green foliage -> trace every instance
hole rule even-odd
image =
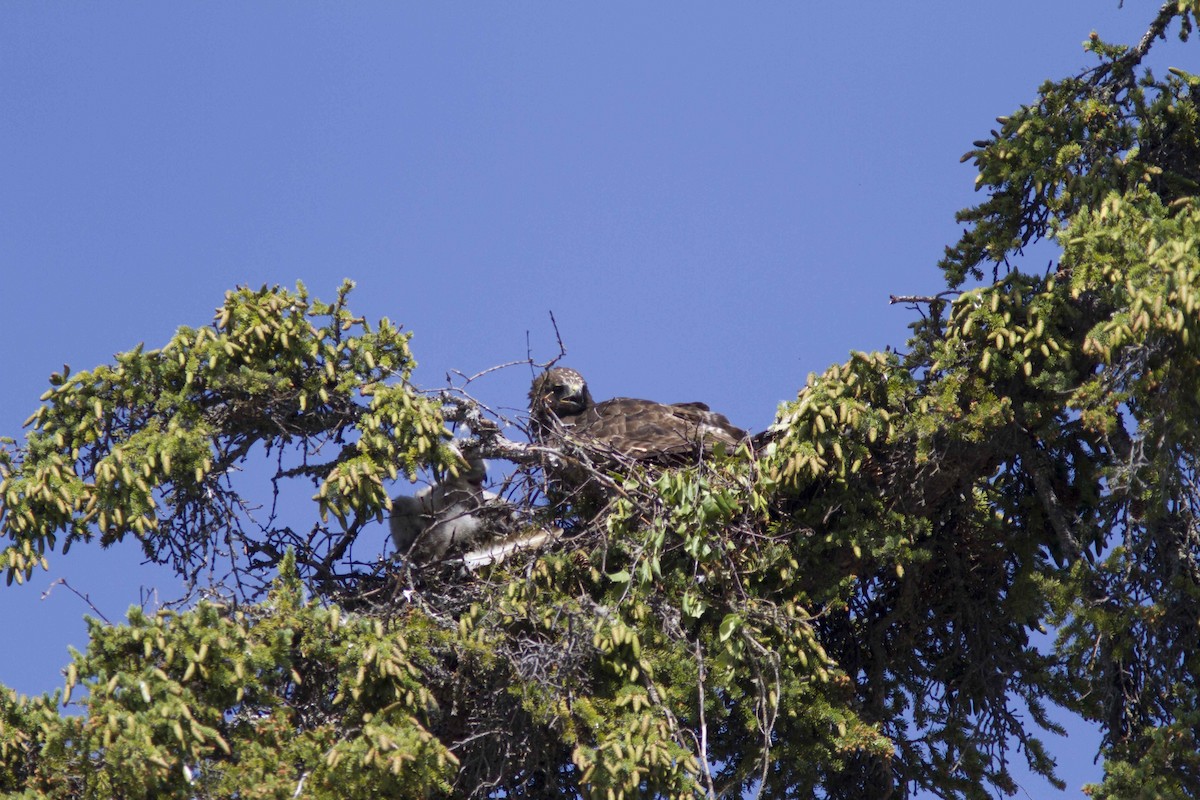
[[[1173,69],[1167,79],[1156,79],[1148,69],[1139,74],[1138,68],[1154,38],[1162,36],[1173,21],[1180,20],[1180,39],[1188,40],[1197,11],[1192,2],[1164,4],[1143,43],[1134,49],[1102,42],[1094,33],[1085,45],[1102,63],[1082,75],[1042,85],[1037,102],[997,120],[1001,127],[963,156],[977,165],[976,187],[990,192],[987,201],[959,213],[958,221],[970,224],[960,241],[948,249],[941,265],[952,288],[960,286],[968,277],[983,278],[982,263],[1010,266],[1009,256],[1048,234],[1084,207],[1096,207],[1110,192],[1127,193],[1143,186],[1168,202],[1194,195],[1200,187],[1200,137],[1197,104],[1199,82],[1189,73]]]
[[[415,394],[406,381],[414,366],[406,335],[383,319],[376,330],[346,309],[347,282],[332,305],[310,299],[302,285],[295,294],[278,288],[229,292],[212,325],[195,329],[183,326],[163,349],[146,351],[140,346],[89,372],[54,374],[22,449],[0,466],[0,532],[11,540],[3,554],[8,580],[22,580],[60,544],[64,552],[75,542],[98,535],[103,546],[135,536],[151,560],[166,561],[193,578],[231,538],[251,552],[251,563],[275,564],[288,546],[303,545],[304,567],[319,574],[330,570],[327,548],[339,557],[365,521],[378,517],[390,503],[382,482],[402,471],[412,476],[421,464],[453,466],[455,459],[446,449],[439,403]],[[337,531],[318,525],[307,536],[248,523],[231,481],[258,447],[279,454],[274,487],[290,479],[314,483],[320,514],[338,519]]]
[[[73,654],[63,693],[28,699],[0,691],[0,793],[29,797],[744,797],[904,797],[917,788],[948,799],[1013,794],[1012,742],[1033,771],[1056,781],[1041,734],[1059,732],[1049,709],[1066,708],[1103,730],[1104,781],[1088,790],[1096,798],[1200,795],[1200,469],[1200,140],[1196,77],[1178,69],[1161,81],[1140,66],[1152,42],[1177,21],[1186,40],[1198,9],[1191,1],[1164,5],[1137,48],[1089,42],[1101,65],[1081,76],[1050,84],[972,152],[988,199],[959,215],[970,227],[942,264],[953,290],[927,302],[905,353],[858,353],[808,380],[764,435],[701,463],[664,467],[609,460],[601,471],[580,463],[582,502],[561,505],[563,481],[465,405],[477,452],[516,460],[527,490],[512,497],[533,528],[553,527],[554,543],[463,574],[452,566],[354,561],[350,545],[388,506],[384,482],[421,467],[455,470],[439,403],[410,387],[408,338],[383,320],[375,330],[346,310],[347,286],[330,306],[281,289],[231,292],[212,327],[183,330],[161,351],[134,350],[91,372],[56,376],[24,444],[0,446],[0,520],[10,578],[22,579],[61,543],[138,539],[149,554],[193,578],[228,538],[245,550],[233,578],[270,591],[153,615],[134,609],[124,625],[92,624],[88,651]],[[312,483],[311,531],[248,520],[233,475],[259,446],[276,459],[271,491],[292,478]],[[1063,248],[1056,270],[1025,272],[1012,262],[1024,246],[1049,236]],[[1011,268],[988,285],[957,290],[988,261]],[[68,699],[82,714],[58,714]]]
[[[107,626],[91,620],[89,651],[75,654],[67,670],[67,697],[79,692],[82,716],[59,717],[53,710],[59,697],[27,699],[4,695],[0,748],[0,792],[25,791],[34,797],[222,797],[291,798],[301,785],[307,798],[341,798],[389,796],[419,797],[447,789],[456,758],[424,726],[437,703],[424,684],[420,662],[425,645],[417,635],[385,627],[379,619],[349,616],[303,601],[291,558],[281,565],[281,577],[263,605],[237,612],[205,602],[182,614],[163,612],[151,617],[134,608],[124,626]]]

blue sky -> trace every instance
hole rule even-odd
[[[855,351],[903,345],[912,313],[887,304],[889,293],[933,293],[944,287],[935,262],[959,231],[952,214],[973,201],[973,170],[957,158],[1046,80],[1074,73],[1089,64],[1080,44],[1094,28],[1107,40],[1135,43],[1154,14],[1150,4],[1072,0],[969,3],[940,0],[923,3],[427,3],[4,4],[0,19],[0,265],[9,339],[0,356],[0,435],[18,436],[53,370],[90,368],[141,342],[161,346],[179,324],[205,324],[229,287],[303,282],[319,297],[330,298],[344,277],[358,282],[350,307],[372,319],[387,316],[413,332],[419,384],[441,386],[448,370],[472,372],[532,355],[541,361],[556,354],[552,310],[573,366],[585,373],[595,394],[706,401],[743,427],[761,430],[806,377]],[[83,647],[85,602],[50,581],[63,576],[113,621],[154,587],[171,588],[167,574],[140,565],[135,545],[79,547],[24,587],[0,588],[0,608],[13,646],[0,654],[0,682],[31,693],[59,686],[68,643]],[[515,368],[482,379],[473,392],[495,408],[523,408],[529,372]],[[1093,777],[1094,739],[1081,733],[1055,748],[1071,789]],[[1029,797],[1058,796],[1044,783],[1028,780]]]

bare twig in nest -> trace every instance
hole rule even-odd
[[[551,310],[549,314],[559,350],[558,354],[551,360],[543,364],[537,365],[544,369],[548,369],[560,360],[566,355],[567,351],[562,339],[553,311]]]
[[[531,358],[526,359],[508,362],[487,368],[481,371],[469,376],[458,370],[451,370],[447,375],[447,381],[449,384],[451,374],[463,380],[463,387],[491,373],[512,367],[528,365],[535,365]]]

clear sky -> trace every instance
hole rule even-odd
[[[549,311],[556,316],[570,364],[584,373],[598,399],[619,394],[668,401],[704,400],[743,427],[761,430],[813,372],[845,359],[849,351],[903,346],[912,312],[888,305],[888,294],[933,293],[945,287],[934,264],[959,232],[952,214],[973,201],[973,170],[958,157],[1046,81],[1089,66],[1080,44],[1094,28],[1107,40],[1136,43],[1159,3],[1084,0],[892,3],[756,3],[682,3],[5,3],[0,10],[0,270],[8,339],[0,352],[0,435],[17,436],[55,369],[88,369],[141,342],[160,347],[179,324],[205,325],[229,287],[302,282],[327,300],[347,276],[358,282],[350,307],[374,320],[384,315],[412,330],[422,386],[443,386],[447,370],[471,372],[531,355],[543,361],[557,352]],[[24,587],[0,588],[7,646],[0,650],[0,682],[29,693],[59,687],[68,643],[83,648],[85,602],[51,581],[64,576],[114,622],[153,588],[173,586],[166,574],[140,565],[136,544],[106,550],[80,546]],[[1080,731],[1054,746],[1072,795],[1094,777],[1094,735]],[[474,384],[473,393],[493,407],[522,408],[530,372],[511,368]],[[1059,796],[1032,778],[1023,783],[1030,797]]]

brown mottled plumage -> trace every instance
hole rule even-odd
[[[622,456],[636,460],[662,463],[685,461],[710,453],[718,442],[731,451],[748,434],[702,403],[665,404],[633,398],[615,398],[598,403],[593,400],[582,376],[573,369],[558,367],[548,370],[534,380],[530,393],[532,432],[535,440],[544,443],[558,438],[581,446],[598,455]]]

